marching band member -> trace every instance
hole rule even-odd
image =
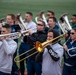
[[[34,48],[36,43],[36,41],[43,42],[46,40],[47,36],[47,34],[44,29],[45,29],[45,22],[41,20],[38,20],[37,23],[37,32],[33,33],[30,29],[29,34],[30,34],[29,38],[29,42],[27,43],[29,43],[31,48]],[[41,75],[42,69],[42,63],[41,62],[37,63],[35,60],[35,58],[37,54],[36,52],[36,54],[28,58],[27,59],[26,64],[27,62],[26,66],[27,64],[27,75],[35,75],[36,74],[37,75]],[[35,50],[37,49],[33,49],[29,54],[29,55],[37,51]]]
[[[55,13],[53,11],[49,10],[48,10],[46,15],[47,19],[47,21],[48,23],[48,19],[51,17],[55,17]],[[56,25],[58,25],[58,22],[56,22]]]
[[[51,43],[50,43],[46,46],[45,47],[43,53],[39,53],[36,57],[36,60],[37,62],[42,61],[42,74],[40,75],[62,75],[61,68],[61,62],[63,54],[63,47],[57,42],[58,40],[59,39],[55,40]],[[59,34],[56,30],[52,29],[51,28],[48,32],[47,37],[47,41],[52,40],[52,39],[57,37],[58,35],[59,37]],[[40,58],[41,58],[41,59],[40,60]]]
[[[57,21],[55,17],[50,17],[48,20],[48,24],[50,29],[56,29],[54,30],[58,31],[59,34],[60,32],[59,26],[56,24]]]
[[[76,28],[73,28],[70,32],[70,39],[66,42],[67,43],[63,45],[65,52],[64,57],[64,61],[63,74],[61,75],[76,75],[76,33]],[[73,49],[71,48],[75,48],[75,49]]]
[[[35,32],[37,31],[36,26],[36,24],[33,20],[33,13],[31,12],[26,12],[25,15],[25,26],[27,29],[31,29],[34,33]],[[28,44],[27,39],[29,35],[28,35],[24,37],[23,38],[21,41],[21,43],[19,49],[19,54],[21,54],[30,49],[30,45]],[[24,75],[25,71],[24,61],[21,61],[20,63],[20,67],[21,75]],[[24,56],[20,57],[20,59],[21,59],[25,57],[25,54]]]
[[[10,39],[6,40],[3,36],[2,39],[0,36],[0,75],[11,75],[12,67],[13,61],[12,63],[13,59],[13,56],[17,48],[17,43],[13,40],[8,40]],[[2,25],[1,34],[7,34],[11,33],[11,28],[8,24],[5,24],[3,27]]]
[[[47,20],[51,17],[55,17],[55,13],[53,12],[54,11],[48,10],[46,15],[47,19]]]
[[[20,31],[20,28],[18,24],[15,24],[15,20],[16,18],[14,14],[7,14],[6,17],[6,23],[10,25],[12,30],[11,31],[12,33]],[[15,63],[13,59],[13,63],[12,71],[11,75],[19,74],[18,73],[18,67],[16,63]],[[17,49],[15,53],[14,52],[14,57],[13,58],[17,55]],[[18,43],[18,39],[14,39],[17,43]]]
[[[71,18],[71,22],[72,20],[71,24],[72,28],[76,28],[76,14],[73,14]]]

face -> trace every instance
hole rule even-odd
[[[47,16],[46,14],[47,18],[53,17],[55,16],[51,14],[53,13],[47,12]]]
[[[48,22],[49,27],[53,28],[56,24],[57,23],[52,20],[54,19],[49,19]]]
[[[37,30],[40,31],[44,29],[45,27],[41,21],[38,21],[37,24]]]
[[[47,40],[52,40],[53,38],[53,32],[48,32],[47,36]]]
[[[76,17],[74,16],[73,15],[71,19],[73,24],[76,24]]]
[[[70,33],[70,37],[72,40],[76,40],[76,32],[73,30],[72,29]]]
[[[6,19],[7,24],[11,25],[12,23],[13,25],[14,21],[10,15],[8,15],[7,14]]]
[[[25,20],[26,22],[30,22],[32,20],[32,16],[29,14],[25,14]]]
[[[2,28],[1,30],[1,34],[7,34],[11,32],[5,28]]]

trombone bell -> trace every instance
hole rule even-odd
[[[64,35],[65,37],[65,34],[61,34],[63,35],[57,36],[57,37],[45,42],[41,43],[37,41],[36,44],[36,50],[41,53],[45,50],[42,49],[48,44],[51,43],[56,40],[63,37]]]
[[[43,48],[42,44],[38,41],[36,43],[36,50],[41,53],[43,52]]]

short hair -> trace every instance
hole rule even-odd
[[[11,31],[11,26],[8,24],[6,24],[1,27],[5,28],[6,28],[6,29]]]
[[[11,18],[15,21],[16,18],[14,14],[9,14],[6,16],[11,16]]]
[[[57,22],[57,19],[55,17],[51,17],[48,19],[53,19],[54,22]]]
[[[33,16],[33,13],[31,12],[26,12],[26,14],[28,14],[32,16]]]
[[[59,34],[57,30],[53,29],[49,29],[48,32],[48,33],[51,32],[53,33],[53,38],[55,38],[59,36]],[[59,38],[53,41],[54,42],[55,42],[59,40]]]
[[[56,14],[52,11],[50,10],[46,11],[53,14],[51,15],[55,15]]]
[[[42,22],[44,26],[46,26],[44,21],[42,20],[37,20],[41,22]]]

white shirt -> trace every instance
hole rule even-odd
[[[12,64],[13,60],[13,55],[15,52],[17,48],[17,43],[15,41],[11,40],[2,40],[4,41],[0,41],[0,71],[6,73],[11,73],[12,69],[12,65],[13,63]]]
[[[53,60],[48,52],[47,48],[46,47],[43,54],[42,67],[42,74],[40,75],[62,75],[61,72],[61,62],[63,54],[63,48],[60,44],[56,43],[57,44],[52,45],[53,50],[57,53],[60,58],[57,62]]]
[[[37,31],[35,22],[32,21],[28,23],[25,23],[26,28],[29,29],[30,29],[34,32],[36,32]]]
[[[25,23],[25,27],[28,29],[31,29],[33,33],[37,31],[36,24],[36,23],[32,21],[28,23]],[[22,37],[21,42],[23,42],[23,38]]]

